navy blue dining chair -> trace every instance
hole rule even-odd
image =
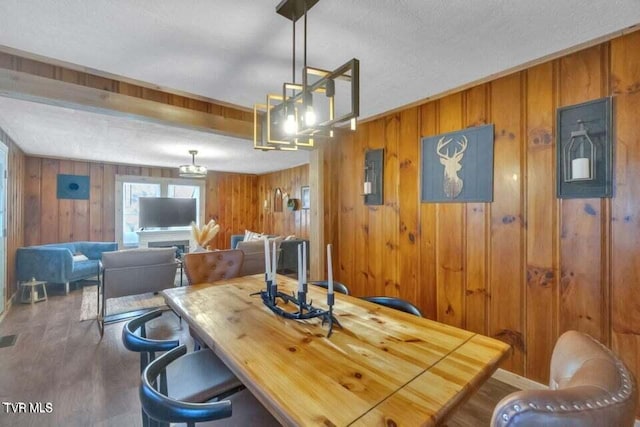
[[[382,296],[370,296],[368,297],[362,297],[362,299],[373,303],[381,305],[398,310],[420,317],[422,317],[421,311],[415,306],[411,303],[405,300],[398,298],[394,297]]]
[[[181,345],[157,358],[149,364],[143,372],[139,392],[140,400],[143,411],[149,418],[151,427],[162,426],[167,426],[171,423],[185,423],[189,427],[194,426],[198,423],[220,420],[222,425],[235,426],[259,426],[268,427],[280,425],[269,413],[252,395],[247,389],[241,391],[232,395],[227,399],[203,403],[194,403],[181,401],[170,397],[158,388],[158,379],[166,370],[186,356],[186,346]],[[205,425],[219,425],[214,422]]]
[[[347,295],[351,295],[347,286],[339,282],[334,281],[333,284],[335,293],[336,292],[341,293]],[[328,281],[309,281],[308,284],[328,289]]]
[[[241,389],[243,385],[215,354],[209,349],[204,349],[187,354],[178,360],[162,373],[159,383],[159,391],[175,399],[188,402],[204,402],[215,397],[225,396]],[[147,337],[146,323],[162,315],[162,310],[154,310],[126,323],[122,332],[122,340],[125,347],[132,351],[140,353],[140,372],[142,373],[146,367],[156,359],[156,353],[169,351],[179,346],[179,340],[155,340]],[[143,426],[148,426],[148,420],[143,411]]]

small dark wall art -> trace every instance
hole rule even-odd
[[[76,199],[85,200],[89,199],[90,189],[90,180],[89,176],[88,176],[57,174],[57,199]]]
[[[364,177],[364,181],[363,192],[365,205],[383,205],[384,203],[383,193],[384,187],[384,149],[377,149],[373,150],[368,150],[365,154]]]
[[[302,186],[301,189],[301,208],[304,209],[310,209],[310,190],[309,186]]]
[[[557,198],[589,198],[612,197],[613,168],[612,163],[613,152],[612,124],[612,109],[611,98],[600,99],[557,109]]]
[[[431,203],[454,202],[493,202],[493,163],[494,141],[494,128],[493,124],[470,128],[458,131],[422,138],[421,191],[421,201]]]

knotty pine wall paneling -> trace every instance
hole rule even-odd
[[[560,271],[559,330],[576,329],[589,333],[603,342],[608,343],[608,279],[606,272],[608,262],[606,244],[610,219],[610,199],[563,199],[560,204],[560,226],[562,231],[560,241]],[[557,98],[560,107],[603,97],[609,95],[608,86],[608,44],[603,44],[559,59]]]
[[[495,124],[494,151],[494,201],[491,205],[489,242],[490,248],[489,281],[490,285],[489,334],[502,339],[512,345],[513,354],[502,366],[516,373],[524,374],[523,310],[523,292],[524,278],[523,229],[525,222],[522,206],[523,200],[523,185],[522,164],[526,158],[522,155],[522,136],[521,127],[523,119],[521,108],[523,104],[521,89],[525,77],[521,72],[500,79],[491,83],[491,99],[499,102],[491,102],[490,121]]]
[[[487,316],[488,304],[488,251],[487,238],[490,227],[489,219],[490,203],[467,203],[463,208],[467,235],[473,237],[465,239],[464,277],[465,289],[465,311],[464,316],[466,329],[486,335],[488,328]],[[469,127],[485,125],[488,121],[489,108],[488,103],[490,85],[480,85],[466,92],[463,115],[464,126]]]
[[[354,255],[354,270],[353,282],[347,282],[349,287],[353,287],[359,295],[376,294],[375,289],[368,290],[368,284],[371,273],[369,267],[371,258],[370,249],[373,244],[370,240],[370,235],[376,235],[372,230],[367,213],[369,208],[364,204],[364,199],[358,198],[358,202],[355,206],[355,221],[352,227],[355,234],[353,247],[346,247],[340,244],[339,252],[344,253],[351,251]],[[356,146],[351,153],[353,157],[345,158],[347,167],[343,163],[340,174],[340,183],[346,187],[351,182],[360,184],[359,176],[363,167],[364,156],[366,152],[370,131],[374,123],[367,123],[360,127],[353,140]],[[347,229],[340,233],[340,238],[350,231]],[[363,185],[358,185],[355,191],[360,191]],[[374,285],[375,279],[371,278]]]
[[[246,229],[255,229],[259,223],[258,212],[259,197],[258,188],[258,177],[254,175],[223,173],[209,173],[207,180],[207,216],[204,220],[214,219],[220,224],[221,229],[214,241],[214,246],[218,248],[230,248],[230,238],[232,234],[243,234]]]
[[[5,277],[0,279],[5,281],[5,303],[13,296],[17,290],[17,285],[15,267],[15,263],[16,249],[23,246],[24,238],[24,223],[25,201],[23,197],[25,186],[25,157],[23,152],[13,140],[0,127],[0,139],[8,148],[8,161],[7,168],[8,172],[6,194],[6,259],[7,261]]]
[[[555,192],[556,175],[554,134],[555,122],[554,76],[556,72],[554,63],[546,63],[532,68],[527,72],[526,93],[526,115],[527,119],[526,138],[527,175],[526,214],[528,230],[549,230],[545,232],[527,232],[526,247],[527,269],[526,267],[525,348],[536,350],[526,352],[526,364],[525,369],[529,377],[539,382],[546,383],[549,376],[550,357],[557,337],[558,287],[558,279],[557,248],[555,242],[559,242],[558,229],[558,209]]]
[[[420,190],[418,190],[417,207],[419,214],[419,227],[420,233],[419,237],[420,247],[419,258],[413,256],[411,262],[420,264],[418,281],[420,288],[420,298],[417,303],[425,316],[431,319],[437,319],[439,302],[438,297],[436,252],[437,248],[436,243],[437,230],[436,221],[436,211],[437,205],[432,203],[425,204],[421,202]],[[417,151],[421,150],[419,139],[423,136],[439,134],[438,128],[439,102],[432,102],[419,107],[420,111],[418,146]],[[416,178],[419,184],[421,165],[415,170]],[[412,141],[402,141],[402,144],[412,144]],[[406,210],[401,204],[400,211]]]
[[[251,230],[261,233],[273,234],[285,236],[292,235],[305,239],[309,239],[310,210],[302,209],[291,211],[287,209],[287,199],[283,198],[283,212],[273,212],[275,188],[280,188],[283,194],[288,194],[290,198],[301,199],[301,187],[309,185],[309,164],[296,167],[258,176],[257,183],[259,196],[256,205],[260,212],[257,216],[259,220],[256,229]],[[267,200],[267,209],[264,208],[264,200]],[[311,199],[315,194],[310,194]]]
[[[379,294],[398,295],[417,304],[427,317],[489,335],[511,344],[514,352],[502,367],[544,383],[548,381],[550,356],[558,335],[573,328],[590,334],[619,353],[638,376],[640,372],[640,306],[640,214],[640,131],[637,126],[640,96],[640,32],[637,31],[519,72],[360,124],[356,132],[340,136],[337,147],[325,152],[334,172],[325,174],[337,190],[328,195],[337,209],[337,232],[328,238],[340,249],[336,279],[347,284],[356,296]],[[610,199],[556,199],[555,121],[557,108],[596,99],[613,95],[615,151],[614,197]],[[485,123],[495,124],[494,197],[493,203],[420,203],[420,138]],[[384,206],[365,206],[361,196],[363,154],[370,148],[385,148]]]
[[[384,263],[392,264],[397,261],[393,257],[392,247],[397,243],[388,239],[388,231],[398,227],[387,227],[388,223],[396,225],[396,221],[385,223],[389,218],[385,215],[390,206],[385,201],[392,197],[389,191],[393,185],[392,176],[389,169],[385,169],[384,191],[385,205],[368,205],[364,213],[368,218],[368,229],[369,238],[374,235],[378,238],[374,241],[369,240],[367,261],[367,286],[366,291],[374,295],[383,295],[388,292],[392,295],[395,294],[395,289],[387,289],[388,280],[384,273]],[[386,134],[387,116],[370,123],[367,145],[367,149],[377,149],[384,148],[386,144]],[[385,150],[385,164],[387,159],[388,150]]]
[[[436,236],[436,287],[438,306],[437,318],[446,323],[460,327],[465,327],[464,316],[464,243],[465,233],[464,226],[463,204],[457,203],[444,203],[436,205],[436,222],[435,226]],[[438,133],[453,131],[462,128],[463,98],[461,93],[451,95],[439,100],[439,112],[437,125]]]
[[[332,239],[325,242],[332,242],[338,253],[335,259],[336,266],[335,270],[340,272],[334,274],[340,277],[351,286],[355,286],[356,278],[359,274],[356,268],[356,258],[364,256],[362,252],[355,254],[357,235],[362,233],[362,225],[358,219],[358,210],[363,203],[363,197],[361,196],[362,182],[363,178],[358,173],[357,163],[355,151],[358,147],[354,140],[356,134],[348,133],[337,142],[337,149],[331,158],[331,154],[324,157],[333,159],[332,163],[335,171],[324,179],[340,191],[331,193],[334,197],[335,210],[339,213],[337,228],[337,235]],[[341,166],[351,162],[355,166],[347,170]],[[339,180],[334,179],[335,175],[340,176]],[[342,251],[346,246],[350,251]],[[358,184],[348,184],[349,182]]]
[[[414,262],[415,257],[420,259],[420,221],[418,201],[420,197],[419,186],[417,178],[420,167],[419,161],[420,157],[419,145],[405,143],[405,141],[415,141],[418,137],[419,112],[416,108],[399,112],[398,122],[399,130],[397,145],[398,177],[398,200],[395,209],[398,213],[398,283],[399,289],[398,296],[406,300],[421,301],[420,274],[420,264]],[[405,209],[398,209],[403,205]]]
[[[611,92],[614,96],[614,118],[616,143],[615,150],[615,178],[614,197],[611,201],[611,238],[608,246],[611,252],[610,276],[611,280],[610,305],[612,322],[610,331],[613,350],[620,354],[635,373],[636,378],[640,378],[640,309],[638,305],[640,300],[640,260],[639,255],[640,235],[640,130],[638,126],[640,110],[640,54],[637,49],[640,44],[640,32],[635,32],[624,37],[613,40],[610,44],[610,72]]]

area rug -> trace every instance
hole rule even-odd
[[[160,307],[165,307],[164,299],[161,295],[150,293],[107,299],[106,304],[106,316],[112,316],[117,314],[135,311],[144,309]],[[82,300],[81,306],[80,321],[93,320],[97,319],[97,285],[83,287]]]

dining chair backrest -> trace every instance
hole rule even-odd
[[[348,295],[351,295],[347,286],[339,282],[333,281],[334,291],[340,293]],[[309,281],[308,284],[328,289],[328,281]]]
[[[217,251],[191,253],[184,255],[183,259],[185,272],[191,285],[203,283],[211,283],[221,280],[233,278],[239,275],[243,263],[244,253],[240,250],[223,250]]]
[[[166,423],[187,423],[187,425],[193,425],[197,422],[210,421],[230,417],[232,413],[232,406],[229,400],[212,403],[191,403],[179,401],[171,398],[164,392],[158,389],[158,379],[166,370],[168,365],[180,357],[185,355],[187,350],[186,345],[181,345],[157,358],[146,367],[142,374],[139,394],[142,408],[145,414],[152,420],[167,425]]]
[[[186,357],[186,346],[182,345],[164,354],[149,364],[142,374],[139,393],[142,409],[153,425],[167,426],[171,423],[185,423],[189,426],[195,426],[196,423],[226,419],[223,425],[273,427],[280,426],[276,419],[260,404],[246,388],[242,390],[231,394],[224,400],[219,399],[213,402],[201,403],[191,403],[171,398],[165,391],[158,387],[158,377],[166,376],[166,371],[170,364],[177,362],[182,358]]]
[[[146,323],[153,319],[162,315],[162,310],[154,310],[127,322],[124,326],[122,332],[122,340],[124,345],[128,350],[140,353],[140,372],[155,358],[155,352],[166,352],[178,346],[179,340],[160,340],[150,339],[146,337]],[[139,334],[135,333],[139,330]]]
[[[420,317],[422,317],[421,311],[415,306],[411,303],[405,300],[399,298],[383,296],[371,296],[367,297],[362,297],[364,300],[398,310]]]

